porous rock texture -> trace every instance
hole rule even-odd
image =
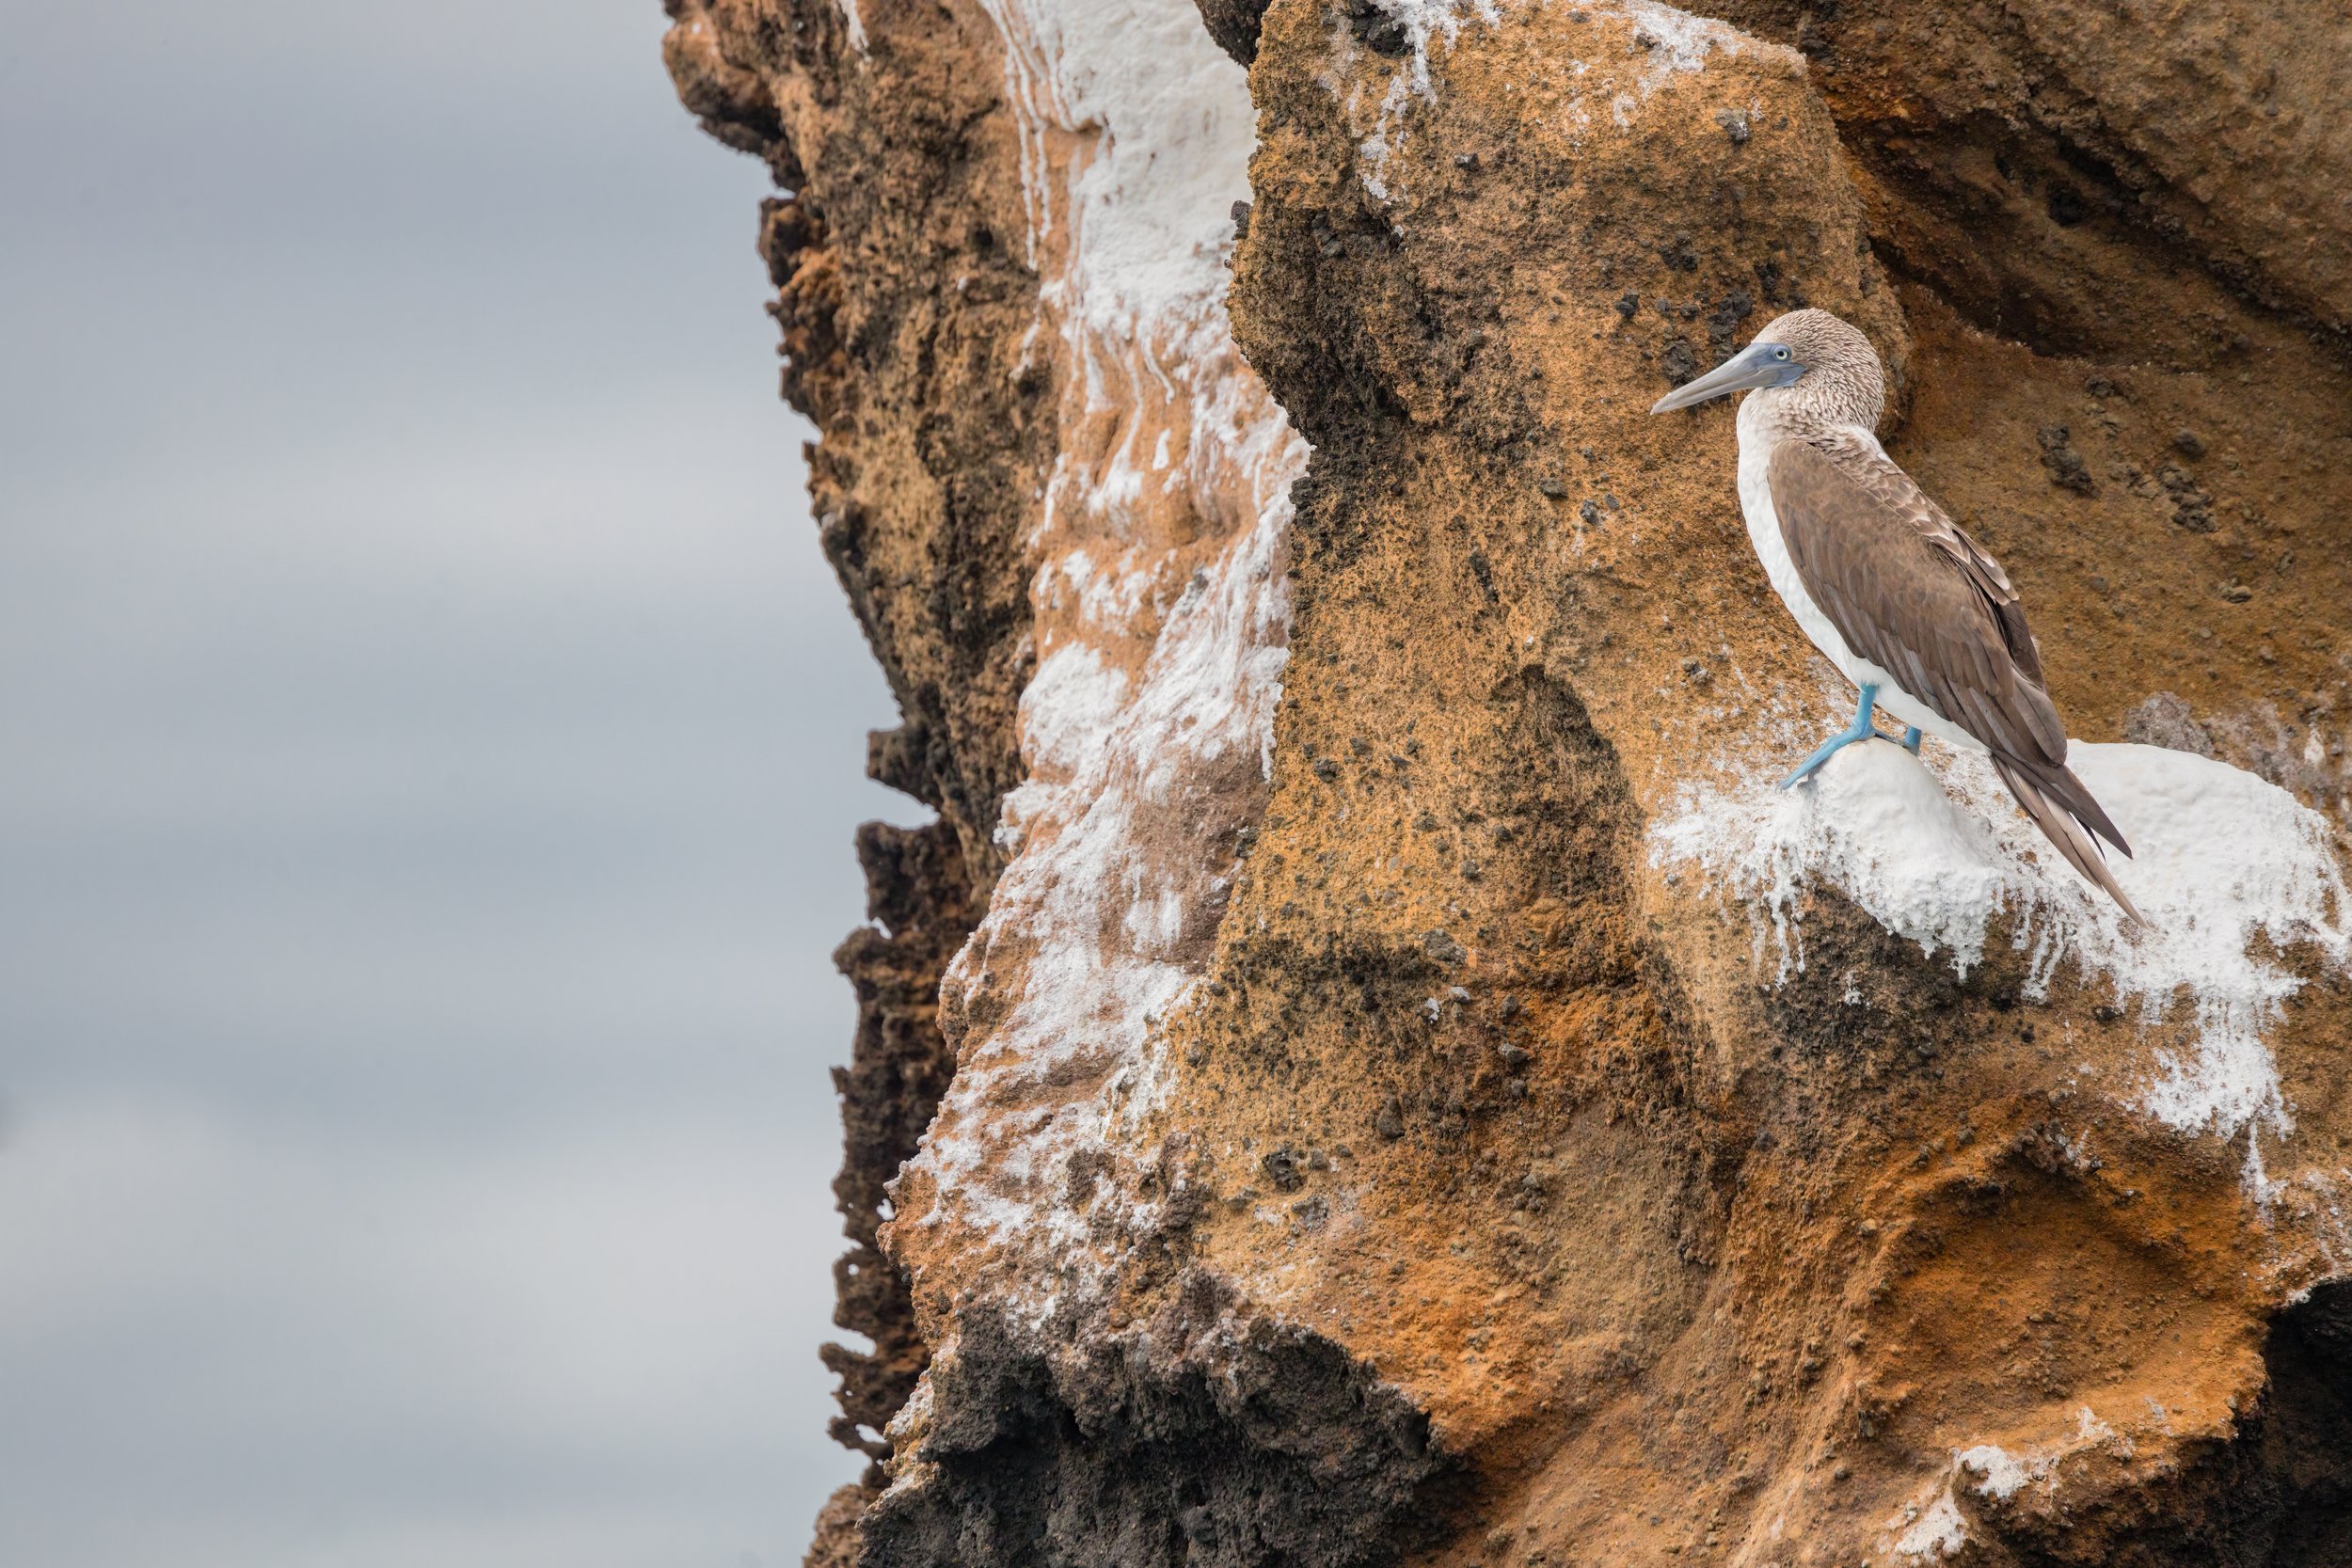
[[[936,828],[862,839],[879,925],[843,946],[864,1013],[845,1091],[844,1259],[841,1433],[879,1464],[827,1509],[811,1561],[868,1564],[2352,1563],[2352,1062],[2344,695],[2352,662],[2352,379],[2344,335],[2347,24],[2322,6],[1732,4],[1708,19],[1655,4],[1279,0],[673,0],[669,59],[687,104],[785,188],[761,227],[825,544],[907,715],[871,767],[938,808]],[[1773,788],[1850,700],[1770,594],[1738,516],[1728,406],[1652,419],[1649,403],[1799,304],[1834,309],[1870,334],[1892,371],[1889,450],[2004,562],[2030,610],[2081,768],[2139,851],[2118,871],[2154,926],[2134,932],[2035,844],[1977,760],[1851,747],[1806,791]]]

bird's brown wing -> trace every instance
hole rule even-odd
[[[1852,651],[1889,672],[1904,689],[1986,745],[2021,804],[2071,862],[2125,903],[2083,827],[2130,854],[2121,832],[2065,764],[2068,737],[2044,687],[2039,652],[2014,589],[2000,565],[1874,445],[1851,435],[1833,435],[1778,443],[1767,467],[1767,484],[1791,562],[1811,596]]]
[[[1767,482],[1791,562],[1814,600],[1853,651],[1888,671],[1906,690],[1987,745],[2034,763],[2063,765],[2066,750],[2065,730],[2042,686],[2040,657],[2012,587],[1998,565],[1893,463],[1851,436],[1779,442],[1768,466]]]

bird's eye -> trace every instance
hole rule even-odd
[[[1789,351],[1785,347],[1779,347],[1774,350],[1773,356],[1775,359],[1784,361],[1789,358]]]

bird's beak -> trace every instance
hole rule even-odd
[[[1785,385],[1791,379],[1789,362],[1772,358],[1773,344],[1754,343],[1714,370],[1673,390],[1655,404],[1650,412],[1656,414],[1686,408],[1731,392]]]

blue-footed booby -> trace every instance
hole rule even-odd
[[[1783,785],[1804,783],[1844,745],[1879,737],[1872,712],[1880,707],[1909,727],[1900,743],[1916,754],[1923,731],[1956,746],[1983,752],[2032,821],[2078,872],[2106,891],[2136,923],[2142,920],[2107,868],[2098,838],[2130,855],[2122,835],[2066,763],[2068,736],[2044,684],[2042,661],[2017,594],[2002,568],[1890,459],[1873,434],[1883,406],[1884,378],[1879,356],[1862,332],[1829,312],[1808,308],[1779,316],[1727,362],[1660,399],[1652,413],[1678,410],[1737,390],[1749,392],[1738,412],[1738,491],[1751,541],[1772,586],[1806,636],[1859,690],[1854,721],[1808,757]]]

